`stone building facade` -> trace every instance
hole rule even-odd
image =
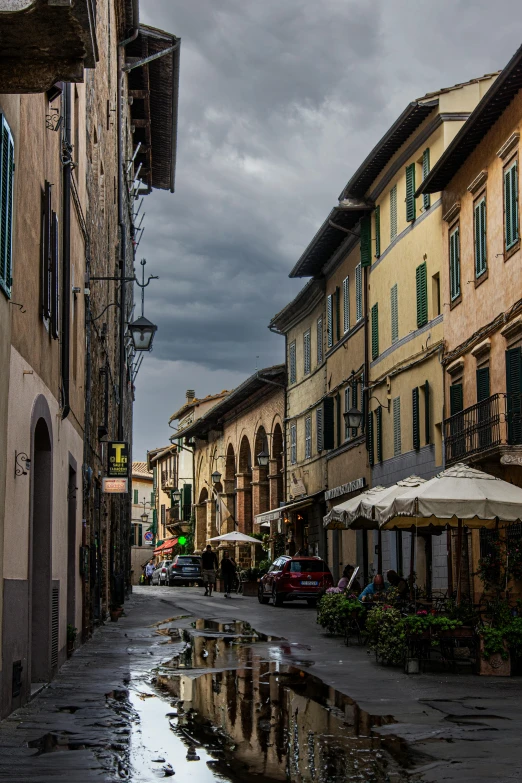
[[[131,544],[131,581],[133,585],[138,585],[145,563],[151,558],[153,551],[153,541],[147,541],[146,533],[149,526],[148,520],[144,523],[143,518],[146,513],[150,519],[151,509],[154,503],[153,482],[153,473],[149,471],[145,462],[132,462],[132,479]]]

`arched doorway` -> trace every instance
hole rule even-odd
[[[237,488],[236,469],[236,462],[234,448],[231,442],[227,449],[225,467],[224,489],[225,495],[224,499],[231,515],[232,519],[229,518],[229,522],[236,526],[236,492]],[[228,529],[233,529],[232,524]]]
[[[280,424],[276,423],[273,429],[272,448],[270,456],[272,469],[276,476],[273,481],[271,489],[271,508],[277,508],[284,499],[283,474],[283,439],[282,430]],[[275,461],[275,472],[274,465],[273,461]]]
[[[253,513],[254,517],[258,514],[268,511],[270,508],[270,499],[268,475],[269,475],[269,465],[263,466],[259,464],[258,455],[261,453],[269,454],[269,448],[267,435],[264,427],[261,425],[258,429],[256,434],[254,450],[254,458],[255,464],[253,468]]]
[[[248,534],[252,532],[252,460],[250,444],[246,435],[244,435],[241,441],[239,455],[239,461],[237,479],[237,515],[238,526],[240,531]]]
[[[52,453],[50,432],[45,418],[39,418],[35,425],[32,474],[31,551],[30,573],[31,583],[31,683],[45,682],[50,679],[52,667],[57,665],[58,643],[58,607],[54,605],[56,600],[52,593]]]

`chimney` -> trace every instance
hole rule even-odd
[[[195,390],[190,390],[190,389],[186,391],[186,398],[187,404],[191,403],[195,398]]]

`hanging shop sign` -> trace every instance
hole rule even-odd
[[[107,475],[111,478],[128,478],[129,474],[128,445],[126,442],[108,442],[108,466]]]
[[[289,493],[292,498],[299,497],[307,493],[306,487],[302,478],[299,471],[292,471],[291,473],[290,488]]]
[[[102,493],[119,494],[126,494],[128,491],[128,479],[124,478],[118,479],[120,478],[102,477]]]
[[[364,477],[361,477],[352,481],[334,488],[325,491],[325,500],[330,500],[355,491],[363,488],[366,482]]]

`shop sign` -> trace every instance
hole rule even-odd
[[[115,494],[126,494],[128,491],[128,479],[124,478],[121,479],[108,477],[102,477],[102,492],[106,493]]]
[[[308,494],[304,483],[300,475],[299,475],[294,472],[291,473],[290,493],[291,497],[297,497]]]
[[[107,475],[111,478],[128,478],[129,473],[128,444],[125,442],[108,442],[108,468]]]
[[[330,500],[350,493],[363,488],[366,482],[364,477],[362,477],[352,481],[334,488],[330,489],[325,492],[325,500]]]

